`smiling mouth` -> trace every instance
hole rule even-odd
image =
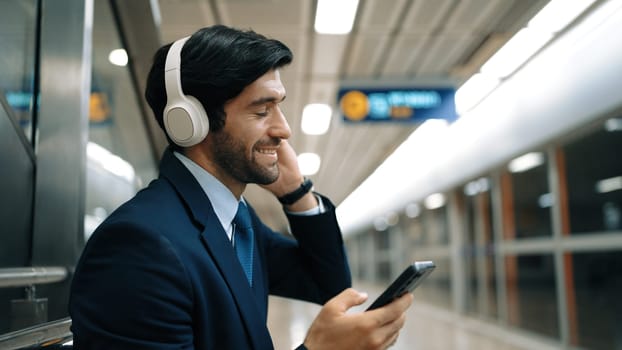
[[[261,154],[270,155],[274,155],[275,157],[277,152],[276,148],[256,148],[255,151]]]
[[[278,160],[278,150],[280,146],[280,140],[276,138],[272,138],[257,142],[254,146],[253,151],[261,157],[270,161],[270,163],[274,162],[275,164]]]
[[[278,161],[277,149],[275,148],[256,148],[255,147],[254,152],[258,155],[259,159],[263,159],[269,162],[271,166],[272,165],[277,163]]]

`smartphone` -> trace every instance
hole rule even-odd
[[[367,311],[382,307],[407,292],[412,292],[423,280],[426,277],[433,271],[436,266],[433,261],[417,261],[405,269],[373,303],[369,307]]]

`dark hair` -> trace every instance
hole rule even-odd
[[[251,30],[241,30],[220,25],[216,25],[197,30],[184,45],[181,54],[181,81],[184,94],[193,96],[199,100],[207,112],[210,125],[210,132],[222,129],[225,119],[224,104],[241,93],[244,88],[269,71],[289,64],[293,58],[293,54],[287,46],[278,40],[270,39]],[[147,79],[145,95],[159,125],[164,131],[163,112],[167,100],[164,76],[164,69],[166,56],[172,44],[166,44],[155,53],[153,64]],[[168,143],[176,149],[180,148],[171,141],[167,134]]]

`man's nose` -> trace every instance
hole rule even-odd
[[[279,107],[277,107],[278,112],[275,114],[270,130],[270,136],[279,138],[284,139],[288,139],[291,135],[291,130],[289,125],[284,115]]]

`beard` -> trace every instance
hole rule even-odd
[[[212,146],[215,163],[229,175],[238,181],[245,183],[253,183],[261,185],[266,185],[275,182],[279,175],[279,169],[277,163],[267,166],[259,164],[256,160],[254,151],[248,156],[245,144],[235,139],[227,132],[222,130],[213,133],[213,142]],[[268,141],[260,141],[253,145],[254,150],[256,146],[267,145],[275,145],[279,143],[280,139],[271,139]]]

